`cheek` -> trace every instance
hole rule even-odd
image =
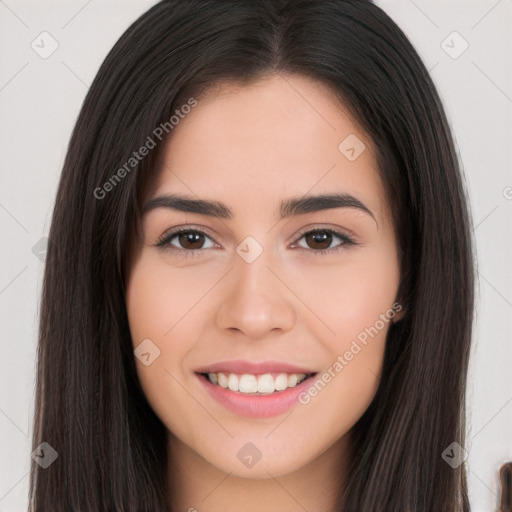
[[[356,249],[351,253],[347,253],[335,263],[315,267],[301,272],[303,276],[295,282],[300,283],[299,294],[324,324],[322,339],[331,348],[330,352],[342,350],[354,338],[379,321],[378,325],[381,330],[380,316],[387,313],[395,301],[399,280],[399,271],[394,248],[391,244],[389,247],[362,250]]]
[[[190,397],[183,387],[187,382],[183,367],[187,355],[193,348],[192,340],[197,339],[198,333],[194,331],[200,327],[194,307],[209,288],[208,281],[205,276],[193,274],[182,269],[173,269],[150,257],[145,257],[138,260],[132,267],[126,293],[126,305],[133,346],[135,350],[144,340],[150,339],[160,354],[147,366],[136,357],[137,375],[147,400],[152,408],[166,426],[174,432],[186,432],[188,421],[179,415],[173,414],[176,410],[185,411],[190,410]],[[172,401],[173,407],[168,407]]]
[[[134,345],[138,344],[142,339],[154,337],[159,342],[167,345],[171,342],[185,317],[189,318],[193,311],[194,306],[208,290],[209,279],[196,272],[191,272],[181,269],[173,269],[170,265],[166,265],[154,258],[142,258],[132,268],[126,294],[126,303],[131,332]]]
[[[162,395],[161,390],[170,387],[170,378],[167,372],[177,376],[181,373],[179,367],[190,347],[186,343],[194,339],[193,324],[188,321],[193,312],[193,306],[198,300],[196,286],[179,271],[175,271],[151,258],[146,257],[138,260],[132,267],[126,293],[126,307],[134,350],[147,339],[151,340],[150,345],[158,356],[148,365],[143,364],[137,357],[136,361],[137,373],[148,398],[152,403]],[[186,328],[186,334],[182,331]]]
[[[395,302],[399,279],[399,270],[394,247],[390,244],[379,249],[354,252],[340,264],[318,268],[306,279],[302,279],[301,292],[303,297],[308,297],[311,307],[322,321],[309,324],[311,330],[315,330],[327,356],[323,369],[327,383],[324,387],[320,384],[317,388],[322,390],[325,400],[320,400],[316,403],[320,408],[335,403],[340,405],[341,417],[349,411],[356,416],[363,413],[373,398],[379,382],[388,331],[395,313],[392,307]]]

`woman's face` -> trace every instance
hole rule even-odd
[[[311,463],[322,454],[341,452],[346,434],[367,409],[379,385],[387,330],[402,306],[396,307],[399,273],[394,230],[370,140],[342,110],[334,95],[321,84],[298,75],[273,76],[249,86],[223,85],[201,100],[174,128],[164,154],[160,175],[146,196],[142,241],[135,242],[128,270],[126,302],[139,379],[149,403],[169,431],[171,443],[177,453],[191,453],[229,474],[255,478],[284,475]],[[187,232],[175,235],[178,228]]]

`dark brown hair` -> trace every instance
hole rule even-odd
[[[465,446],[465,392],[474,303],[473,246],[467,196],[443,107],[427,70],[405,35],[382,10],[366,0],[168,0],[156,4],[126,31],[108,55],[89,90],[71,138],[58,189],[49,238],[41,304],[33,449],[45,440],[60,454],[46,470],[32,462],[30,489],[31,512],[108,511],[166,511],[166,429],[147,403],[138,381],[124,299],[124,269],[126,250],[140,218],[140,192],[153,176],[161,142],[101,199],[95,193],[190,96],[198,99],[211,86],[227,80],[244,84],[273,73],[298,73],[328,85],[368,133],[376,147],[380,171],[391,208],[400,251],[401,279],[399,295],[407,314],[388,331],[382,379],[374,400],[353,428],[355,456],[338,508],[346,512],[469,512],[465,464],[452,468],[441,455],[453,441]]]

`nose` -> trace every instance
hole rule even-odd
[[[286,281],[266,257],[265,252],[256,260],[249,264],[237,256],[235,260],[234,267],[228,274],[222,288],[222,295],[219,300],[216,318],[217,327],[223,330],[237,331],[243,334],[246,338],[255,340],[265,338],[273,331],[286,332],[294,327],[296,320],[296,310],[293,303],[293,292],[285,285]]]

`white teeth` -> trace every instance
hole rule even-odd
[[[292,374],[280,373],[275,378],[269,373],[263,374],[258,376],[253,374],[245,374],[239,375],[231,373],[227,374],[220,372],[208,373],[208,377],[211,382],[232,391],[237,391],[247,394],[270,394],[276,391],[282,391],[288,388],[294,387],[306,378],[306,374]]]
[[[228,380],[228,388],[232,391],[238,391],[239,389],[239,381],[238,377],[234,374],[230,374]]]
[[[226,388],[228,387],[228,380],[225,374],[223,373],[216,373],[214,374],[210,373],[208,375],[211,381],[215,384],[217,383],[215,382],[214,382],[214,378],[218,379],[218,383],[221,387]],[[212,376],[216,377],[212,378]]]
[[[258,385],[256,377],[254,375],[244,374],[238,380],[238,391],[245,393],[254,393],[258,391]]]
[[[258,378],[257,387],[257,391],[260,393],[273,393],[275,389],[274,380],[271,374],[263,374]]]
[[[279,391],[280,390],[285,390],[287,387],[288,380],[288,376],[285,374],[280,374],[276,377],[275,382],[275,389]]]
[[[288,376],[287,386],[290,387],[294,387],[297,383],[298,379],[296,374],[292,374]]]

